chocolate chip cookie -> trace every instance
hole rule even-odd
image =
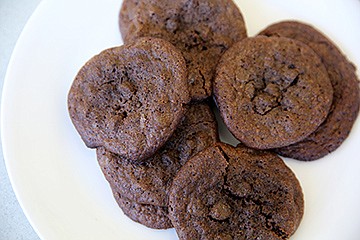
[[[268,149],[286,146],[302,140],[317,129],[320,124],[325,120],[331,106],[333,95],[333,90],[326,70],[320,59],[310,47],[298,41],[286,38],[257,36],[253,38],[248,38],[233,45],[222,57],[218,67],[214,83],[214,95],[224,122],[235,137],[247,146],[258,149]]]
[[[359,113],[360,99],[359,81],[356,75],[356,68],[346,57],[333,42],[317,30],[311,26],[303,23],[292,21],[287,21],[275,24],[268,27],[260,33],[261,35],[286,37],[298,40],[306,44],[314,50],[321,59],[327,71],[334,90],[334,96],[333,101],[329,115],[316,131],[303,140],[287,147],[276,149],[276,152],[284,156],[306,161],[319,159],[338,148],[347,137]]]
[[[276,239],[288,239],[295,231],[299,225],[303,215],[304,204],[301,186],[293,173],[277,155],[267,152],[254,150],[241,146],[235,148],[225,144],[218,144],[205,150],[191,158],[176,175],[170,191],[169,202],[169,216],[181,240],[190,239],[263,239],[269,240]]]
[[[91,59],[81,68],[72,85],[68,97],[68,105],[70,116],[77,130],[88,147],[93,148],[103,146],[108,150],[132,161],[139,161],[150,156],[162,146],[172,134],[183,117],[185,112],[186,104],[190,101],[186,76],[186,68],[184,59],[179,51],[171,44],[164,40],[151,38],[142,38],[132,43],[105,50]]]
[[[125,42],[130,42],[139,37],[148,36],[162,38],[174,44],[183,54],[186,60],[186,64],[189,71],[188,76],[188,83],[190,87],[190,94],[194,100],[201,100],[211,95],[212,91],[212,82],[218,60],[222,53],[234,43],[246,37],[246,30],[243,18],[239,10],[232,0],[176,0],[172,1],[164,0],[124,0],[120,13],[119,18],[120,31]]]

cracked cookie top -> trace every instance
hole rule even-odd
[[[223,53],[227,49],[234,43],[246,37],[246,30],[243,18],[239,10],[232,0],[176,0],[172,1],[166,0],[124,0],[120,13],[119,18],[120,31],[125,42],[130,42],[138,37],[149,36],[160,38],[167,40],[176,46],[183,54],[185,58],[188,71],[188,82],[192,99],[197,100],[201,100],[210,96],[212,92],[212,81],[219,58]]]
[[[183,117],[186,109],[185,104],[190,101],[186,77],[186,69],[185,62],[180,52],[171,44],[164,40],[149,38],[142,38],[130,44],[105,50],[91,59],[81,68],[72,85],[68,97],[68,107],[71,119],[86,145],[91,148],[103,146],[108,150],[132,161],[139,161],[148,157],[161,147],[173,133]]]
[[[327,72],[319,57],[309,47],[298,41],[285,38],[275,38],[259,36],[254,38],[248,38],[233,45],[223,56],[218,66],[214,84],[214,94],[222,117],[226,125],[236,138],[248,146],[259,149],[267,149],[285,146],[300,141],[313,132],[325,119],[332,103],[333,91]]]
[[[243,146],[233,147],[224,143],[219,143],[192,157],[177,174],[170,191],[169,204],[169,216],[181,240],[190,239],[216,239],[220,240],[241,239],[265,239],[269,240],[288,239],[296,230],[303,216],[304,206],[303,196],[301,187],[295,175],[277,155],[268,152],[250,149]]]

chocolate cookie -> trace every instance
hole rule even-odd
[[[138,203],[155,205],[164,207],[168,205],[168,192],[173,178],[177,172],[181,167],[189,158],[218,141],[217,125],[213,114],[209,106],[205,104],[197,104],[191,106],[187,112],[185,118],[172,136],[158,152],[150,158],[140,164],[135,164],[108,151],[103,148],[97,148],[97,158],[103,172],[113,189],[115,188],[122,196]]]
[[[277,155],[267,152],[254,150],[244,147],[235,148],[225,144],[218,144],[207,149],[190,159],[178,173],[174,179],[169,198],[169,217],[177,232],[180,239],[264,239],[268,240],[279,239],[288,239],[296,230],[299,225],[303,215],[304,205],[302,190],[298,181],[293,173]]]
[[[70,116],[77,130],[87,146],[91,148],[103,146],[110,151],[133,161],[139,161],[150,156],[164,144],[172,134],[183,117],[185,110],[185,104],[190,101],[186,79],[186,66],[181,53],[171,44],[161,39],[143,38],[130,44],[105,50],[91,59],[81,68],[72,85],[68,97],[68,105]]]
[[[355,67],[341,52],[334,43],[317,30],[310,26],[299,22],[290,21],[288,22],[281,22],[270,26],[260,33],[262,35],[287,37],[301,41],[313,49],[320,57],[327,71],[334,90],[334,96],[332,106],[329,115],[316,131],[303,140],[295,144],[282,148],[276,149],[276,152],[284,156],[306,161],[318,159],[337,149],[349,134],[359,112],[360,100],[359,80],[356,75],[356,71]]]
[[[331,106],[333,91],[327,72],[320,59],[309,47],[298,41],[286,38],[275,38],[261,36],[253,38],[248,38],[233,45],[222,57],[218,67],[214,83],[214,93],[222,118],[233,135],[247,146],[259,149],[267,149],[281,147],[300,141],[316,130],[326,117]]]
[[[130,200],[124,197],[118,192],[113,188],[113,194],[115,199],[119,206],[122,210],[124,214],[134,221],[144,225],[150,228],[159,229],[165,229],[173,227],[168,217],[168,207],[161,207],[149,204],[140,204]]]
[[[148,36],[162,38],[174,44],[177,48],[181,50],[186,60],[186,64],[189,70],[188,77],[188,83],[190,87],[190,94],[194,100],[201,100],[211,95],[212,91],[212,81],[216,66],[220,56],[227,49],[234,43],[246,37],[246,30],[242,15],[237,7],[232,0],[176,0],[172,1],[164,0],[124,0],[120,13],[119,19],[120,31],[125,42],[130,42],[139,37]]]

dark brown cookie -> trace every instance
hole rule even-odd
[[[288,239],[296,230],[303,216],[304,204],[301,186],[293,173],[277,155],[267,152],[255,150],[240,146],[236,148],[225,144],[217,144],[196,155],[188,161],[178,173],[174,179],[169,198],[169,216],[181,240],[190,239],[222,239],[264,239],[268,240],[279,239]]]
[[[87,62],[78,73],[71,87],[68,97],[68,104],[70,116],[77,130],[88,147],[92,148],[102,146],[110,151],[134,161],[138,161],[150,156],[164,144],[172,134],[183,117],[185,110],[185,104],[190,101],[186,79],[186,68],[184,60],[180,52],[172,45],[164,40],[151,38],[143,38],[130,44],[105,50]]]
[[[177,0],[173,1],[165,0],[124,0],[120,13],[119,22],[121,34],[125,42],[130,42],[138,37],[147,36],[162,38],[169,41],[182,51],[189,71],[188,76],[188,83],[190,87],[190,94],[194,100],[201,100],[211,95],[212,91],[212,81],[216,66],[220,56],[227,49],[234,43],[246,37],[246,30],[242,15],[237,7],[232,0]]]
[[[233,45],[222,57],[218,67],[214,83],[214,93],[222,118],[233,135],[247,146],[259,149],[267,149],[281,147],[300,141],[316,130],[326,117],[331,106],[333,91],[327,72],[320,59],[309,47],[298,41],[286,38],[273,38],[261,36],[253,38],[248,38]]]
[[[165,229],[173,227],[168,217],[168,207],[161,207],[148,204],[140,204],[130,200],[122,196],[113,188],[113,194],[115,199],[119,206],[122,210],[124,214],[134,221],[144,225],[150,228],[159,229]]]
[[[319,159],[338,148],[347,137],[358,115],[360,103],[360,98],[359,81],[356,75],[356,69],[354,65],[350,63],[334,43],[313,27],[299,22],[290,21],[286,22],[281,22],[270,26],[260,33],[262,35],[287,37],[301,41],[313,49],[319,56],[328,72],[334,91],[334,96],[332,106],[329,115],[316,131],[305,139],[295,144],[282,148],[276,149],[276,152],[284,156],[306,161]]]
[[[168,206],[168,192],[173,178],[182,165],[193,155],[212,145],[218,141],[217,125],[213,114],[209,106],[205,104],[197,104],[191,106],[187,112],[183,121],[172,136],[160,150],[155,153],[155,155],[140,164],[134,164],[102,148],[97,148],[97,158],[103,172],[110,185],[124,197],[141,204],[150,204],[158,206]]]

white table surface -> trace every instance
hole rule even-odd
[[[41,0],[0,0],[0,89],[1,93],[8,63],[17,40],[24,26],[40,1]],[[16,198],[7,174],[1,144],[0,145],[0,240],[39,240],[38,236],[33,229],[26,218]]]

